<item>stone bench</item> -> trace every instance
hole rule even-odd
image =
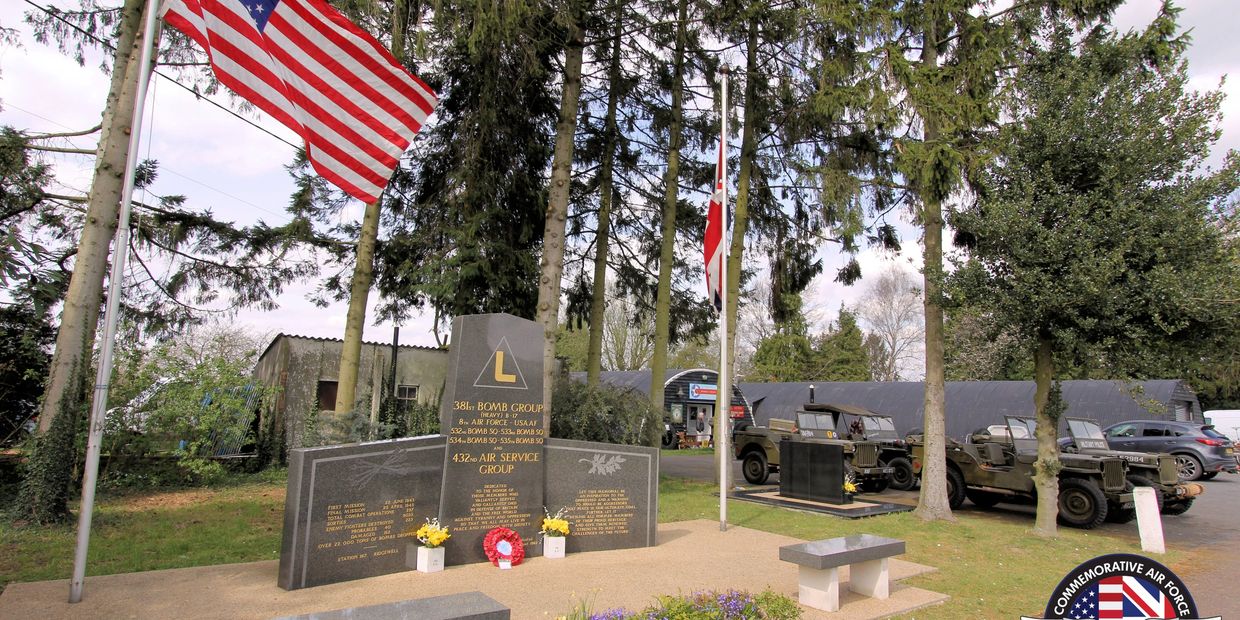
[[[846,565],[850,567],[849,590],[875,599],[886,599],[889,595],[889,581],[888,558],[905,553],[905,541],[863,534],[784,546],[780,548],[779,559],[799,565],[799,601],[807,606],[832,612],[839,611],[839,568]]]
[[[510,620],[511,611],[486,595],[476,591],[367,606],[277,618],[275,620],[490,620]]]

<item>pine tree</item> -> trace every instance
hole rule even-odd
[[[1050,23],[1023,57],[1007,112],[1012,121],[993,139],[997,157],[980,175],[978,201],[952,219],[971,260],[951,278],[962,302],[985,310],[995,322],[1009,327],[1034,365],[1038,450],[1034,479],[1039,498],[1035,533],[1046,537],[1056,534],[1059,460],[1059,410],[1050,406],[1053,380],[1072,366],[1127,365],[1130,359],[1164,355],[1169,350],[1197,351],[1240,326],[1240,311],[1232,304],[1217,302],[1233,296],[1240,269],[1219,224],[1219,213],[1240,185],[1240,157],[1232,151],[1219,171],[1202,171],[1201,164],[1219,135],[1221,94],[1190,91],[1183,56],[1186,40],[1175,34],[1174,10],[1166,9],[1145,32],[1121,36],[1097,30],[1082,37],[1063,20]]]

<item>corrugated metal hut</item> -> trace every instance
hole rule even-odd
[[[315,417],[319,412],[334,410],[340,357],[343,349],[343,341],[338,339],[281,334],[275,336],[256,364],[252,377],[259,383],[279,388],[278,396],[262,410],[261,428],[272,435],[271,440],[281,441],[286,449],[302,447],[306,419]],[[355,392],[355,411],[370,411],[372,419],[376,418],[386,385],[393,377],[392,363],[395,356],[395,385],[386,386],[400,403],[436,403],[442,393],[447,370],[448,350],[399,344],[394,357],[391,344],[364,341],[359,359],[358,380]]]
[[[803,383],[741,383],[740,388],[752,404],[757,425],[765,425],[770,418],[795,419],[795,410],[810,399],[810,385],[815,386],[815,402],[854,405],[892,416],[898,431],[902,433],[922,427],[924,391],[923,382],[809,382]],[[1195,393],[1181,380],[1118,381],[1098,380],[1071,380],[1062,382],[1063,397],[1068,406],[1066,415],[1096,419],[1104,426],[1128,419],[1160,419],[1202,421],[1201,409]],[[958,439],[978,428],[1002,422],[1004,415],[1033,415],[1034,381],[947,381],[945,398],[947,434]]]
[[[668,370],[664,384],[665,421],[670,427],[663,440],[664,448],[676,444],[676,433],[683,432],[692,443],[704,443],[709,441],[715,412],[718,386],[718,371],[698,368],[685,370]],[[651,370],[633,371],[605,371],[600,374],[600,380],[607,384],[634,389],[646,395],[650,394]],[[749,401],[738,385],[732,385],[731,416],[734,425],[753,425],[753,411]],[[570,374],[574,380],[584,382],[587,377],[585,372],[575,372]]]

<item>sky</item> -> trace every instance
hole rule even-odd
[[[210,209],[218,218],[246,226],[260,220],[277,226],[290,220],[284,209],[295,187],[283,168],[292,160],[292,147],[157,77],[151,83],[140,156],[160,161],[160,177],[151,190],[160,194],[185,194],[191,207]],[[17,30],[20,47],[0,45],[0,124],[34,132],[57,132],[86,129],[98,123],[108,87],[108,77],[98,67],[98,57],[81,66],[54,47],[36,42],[21,15],[35,8],[23,0],[0,2],[0,26]],[[1188,56],[1192,88],[1203,90],[1218,88],[1223,77],[1240,69],[1240,38],[1233,35],[1235,0],[1193,0],[1185,3],[1179,22],[1193,36]],[[228,321],[265,334],[285,333],[332,338],[342,338],[347,304],[317,308],[306,299],[315,283],[287,285],[275,311],[242,310]],[[847,259],[830,243],[823,248],[824,270],[806,293],[806,307],[830,321],[843,303],[853,307],[865,290],[864,281],[848,288],[833,282],[836,271]],[[921,266],[918,234],[904,213],[900,223],[904,245],[898,257],[867,249],[858,256],[864,274],[876,274],[890,266],[916,272]],[[1227,149],[1240,149],[1240,89],[1234,80],[1222,84],[1225,93],[1223,135],[1208,163],[1218,165]],[[90,183],[90,158],[69,155],[52,157],[65,190],[84,193]],[[1154,16],[1160,3],[1154,0],[1128,1],[1112,20],[1120,30],[1143,26]],[[428,317],[416,317],[401,327],[402,344],[435,345]],[[391,323],[374,324],[375,296],[372,292],[364,340],[386,342],[393,336]],[[248,117],[290,143],[298,139],[280,124],[255,114]],[[63,145],[94,149],[93,139],[71,139]],[[66,0],[38,0],[39,4],[69,8],[77,5]],[[361,205],[356,202],[342,217],[360,219]]]

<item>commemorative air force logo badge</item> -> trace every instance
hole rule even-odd
[[[1138,620],[1200,619],[1193,599],[1184,583],[1165,566],[1148,558],[1130,554],[1111,554],[1095,558],[1079,565],[1062,580],[1049,599],[1042,618],[1069,620],[1091,619]]]

